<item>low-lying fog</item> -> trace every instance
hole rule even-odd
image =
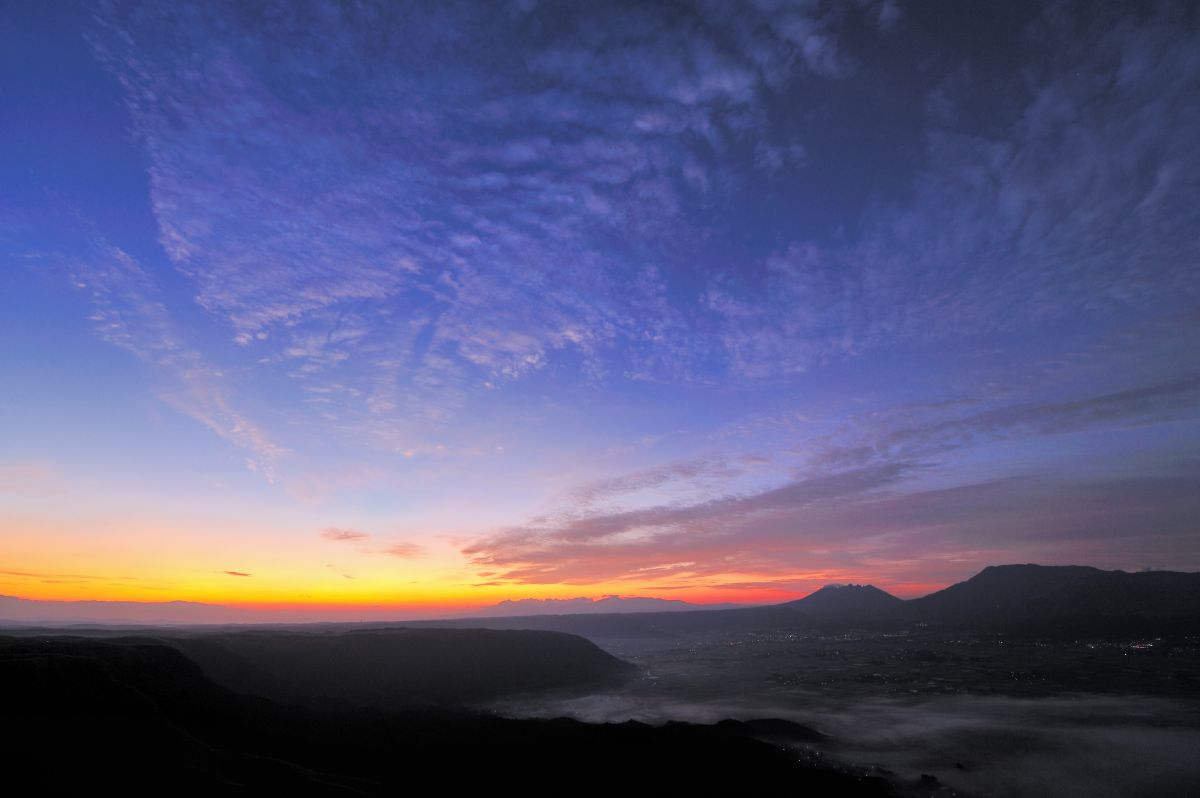
[[[642,677],[622,689],[550,700],[508,699],[488,708],[509,716],[567,716],[593,722],[681,720],[710,723],[723,719],[784,718],[813,728],[830,738],[800,752],[852,766],[890,771],[903,783],[913,783],[924,773],[936,776],[945,788],[979,796],[1200,796],[1200,701],[1193,692],[1164,690],[1162,674],[1192,667],[1194,652],[1133,661],[1119,646],[1100,652],[1081,644],[1028,644],[980,644],[967,641],[892,640],[885,636],[790,640],[749,635],[739,639],[603,644],[613,653],[642,667]],[[1127,681],[1099,691],[1096,684],[1115,682],[1117,673],[1145,681],[1146,692],[1131,691]]]

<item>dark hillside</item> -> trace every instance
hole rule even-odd
[[[1,740],[11,768],[18,768],[39,794],[118,792],[124,795],[264,795],[397,795],[411,792],[416,782],[452,793],[508,785],[525,794],[589,794],[613,791],[671,794],[714,794],[886,796],[891,790],[884,781],[799,764],[794,757],[758,737],[794,737],[801,732],[787,724],[727,722],[710,726],[676,723],[658,727],[642,724],[590,725],[570,720],[512,720],[458,711],[393,712],[326,708],[320,712],[289,707],[228,691],[212,683],[176,649],[135,640],[98,642],[76,639],[0,638]]]

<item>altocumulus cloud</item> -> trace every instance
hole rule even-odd
[[[30,263],[54,259],[87,297],[94,335],[139,360],[155,396],[212,431],[269,479],[349,491],[381,485],[423,511],[512,487],[532,452],[581,464],[575,489],[548,480],[557,509],[478,537],[465,551],[491,582],[701,577],[754,570],[783,584],[798,569],[899,569],[917,540],[946,563],[1018,551],[1066,560],[1091,532],[1091,562],[1177,538],[1190,504],[1196,442],[1200,151],[1200,15],[1193,3],[1009,3],[955,15],[891,2],[514,4],[310,2],[293,5],[100,3],[87,33],[146,169],[132,181],[158,240],[114,245],[82,221],[52,233]],[[334,527],[319,534],[370,553],[416,556],[420,548]],[[1004,521],[1044,530],[1040,541],[1002,529]],[[28,475],[9,472],[0,488],[28,490]],[[1147,508],[1142,523],[1121,508]]]

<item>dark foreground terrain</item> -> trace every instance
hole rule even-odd
[[[690,612],[472,619],[375,627],[351,624],[286,627],[77,628],[69,632],[27,628],[0,639],[0,717],[5,755],[39,780],[42,795],[116,788],[124,793],[393,794],[416,791],[506,788],[533,794],[621,792],[683,794],[1110,798],[1200,796],[1200,574],[1105,572],[1092,567],[998,566],[922,599],[903,601],[871,586],[828,587],[798,601],[768,607]]]
[[[366,636],[274,634],[193,636],[181,639],[51,637],[32,635],[0,638],[0,716],[10,773],[20,770],[37,795],[117,790],[118,794],[396,795],[428,790],[513,789],[523,794],[626,793],[883,796],[895,793],[886,781],[804,761],[791,747],[816,736],[814,731],[786,721],[643,724],[591,724],[569,719],[508,719],[460,708],[444,686],[457,683],[465,698],[530,690],[530,679],[514,679],[524,658],[541,656],[558,665],[540,670],[554,689],[567,687],[566,671],[579,666],[579,686],[628,677],[628,668],[582,640],[564,636],[508,638],[509,633],[457,631],[452,637],[375,631]],[[428,675],[410,688],[408,706],[370,709],[356,700],[382,688],[348,685],[319,697],[337,670],[328,652],[340,642],[351,646],[354,664],[342,674],[349,683],[381,676],[394,664],[400,674],[426,672],[430,662],[454,663],[442,683]],[[297,667],[282,689],[305,699],[302,706],[233,691],[214,682],[185,650],[201,650],[211,661],[228,665],[238,658],[265,684],[291,660]],[[493,675],[480,652],[489,652],[501,665]],[[392,679],[387,687],[402,692],[402,679]]]

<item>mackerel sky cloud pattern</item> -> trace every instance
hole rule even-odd
[[[67,11],[59,65],[28,52],[28,74],[52,73],[59,111],[35,104],[9,135],[13,197],[0,202],[0,238],[9,277],[0,312],[37,292],[64,358],[81,362],[101,343],[129,380],[104,387],[113,406],[141,408],[97,417],[118,438],[151,442],[142,416],[205,455],[122,466],[123,491],[137,492],[139,467],[175,484],[230,485],[263,533],[263,549],[302,539],[313,572],[333,574],[329,550],[354,558],[354,583],[486,585],[500,597],[665,590],[774,595],[845,578],[906,590],[963,577],[993,561],[1085,562],[1105,567],[1200,567],[1196,514],[1200,483],[1200,146],[1200,23],[1190,3],[1016,3],[958,8],[882,0],[739,3],[100,3]],[[84,469],[107,447],[92,431],[46,451],[19,434],[0,474],[48,470],[89,497],[110,491]],[[5,363],[14,379],[47,385],[31,348],[19,343]],[[62,115],[86,95],[104,110],[87,129]],[[104,175],[55,169],[55,159],[108,163]],[[212,504],[188,487],[176,494],[174,513]],[[21,518],[46,518],[23,487]],[[255,581],[269,577],[269,566],[247,557]]]

